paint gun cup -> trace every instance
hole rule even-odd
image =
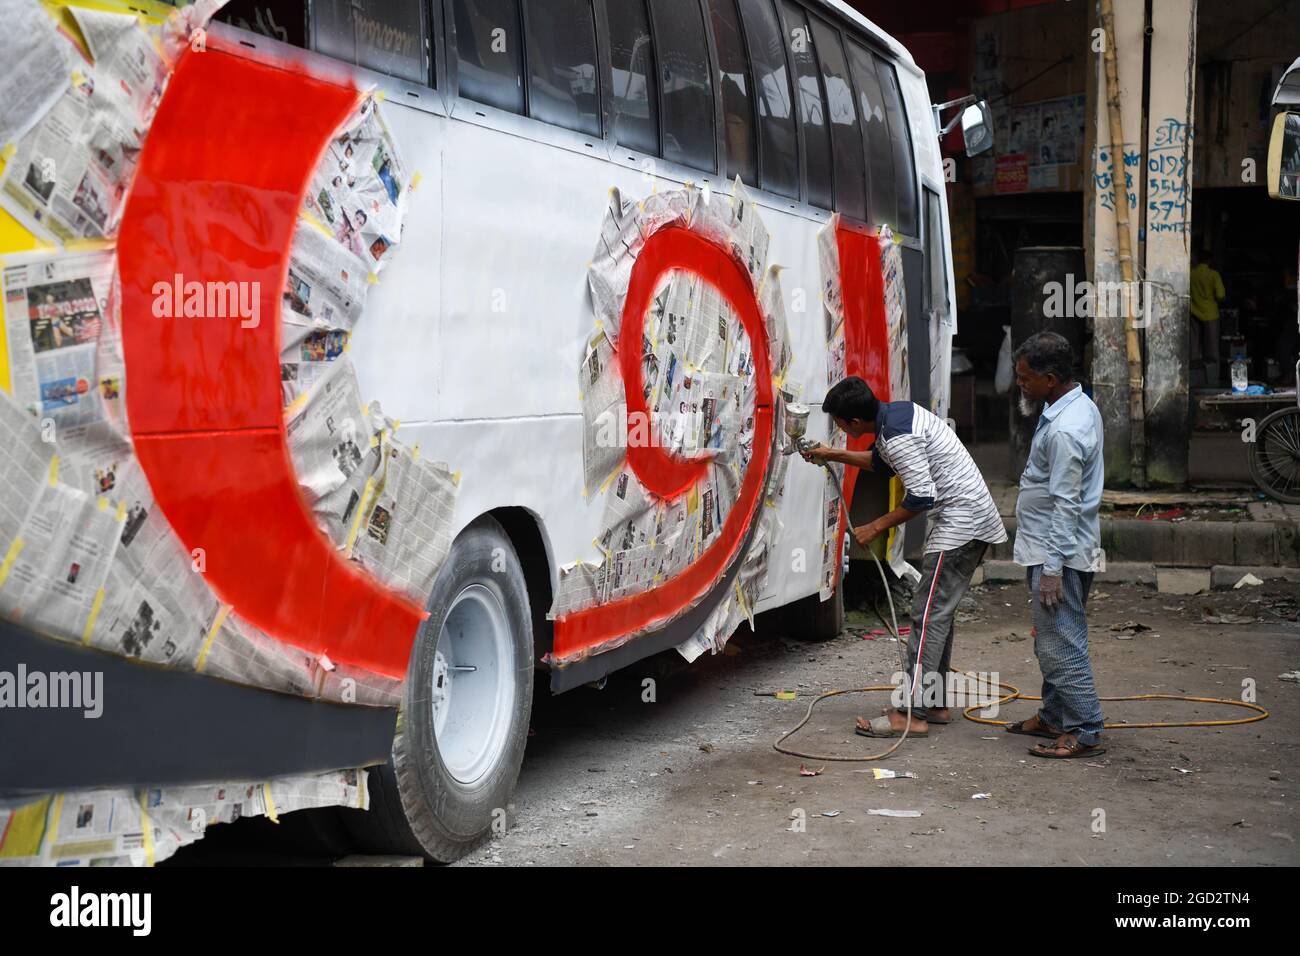
[[[784,430],[789,441],[782,453],[788,455],[798,451],[802,453],[810,443],[804,439],[810,410],[808,406],[800,403],[787,403],[784,410]]]

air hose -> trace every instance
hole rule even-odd
[[[807,753],[782,746],[786,740],[798,733],[810,720],[816,706],[824,700],[841,695],[875,692],[895,692],[895,685],[884,684],[850,689],[836,689],[820,694],[810,702],[802,720],[772,745],[778,753],[810,760],[834,762],[869,762],[881,760],[894,753],[907,737],[911,722],[911,693],[905,694],[907,723],[901,735],[889,748],[878,754],[859,756]],[[1229,699],[1158,694],[1137,695],[1102,697],[1098,700],[1109,702],[1164,700],[1228,705],[1254,711],[1253,715],[1229,720],[1103,724],[1106,730],[1230,726],[1250,723],[1266,719],[1270,712],[1254,703]],[[964,708],[963,715],[968,721],[995,726],[1006,726],[1012,722],[976,716],[972,712],[1009,703],[1016,700],[1041,701],[1042,697],[1023,694],[1013,685],[1000,681],[995,682],[1002,696],[995,701]],[[905,644],[900,634],[889,582],[879,558],[872,549],[867,549],[878,569],[888,602],[890,621],[885,621],[877,608],[876,612],[898,644],[902,673],[908,673]],[[834,470],[828,467],[848,530],[852,527],[844,500],[840,481]],[[952,672],[979,679],[973,672],[951,668]]]

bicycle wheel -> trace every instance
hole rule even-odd
[[[1300,503],[1300,406],[1275,411],[1258,424],[1255,440],[1249,447],[1249,465],[1252,478],[1263,491],[1279,501],[1290,503]]]

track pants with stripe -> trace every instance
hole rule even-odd
[[[988,542],[973,540],[957,548],[924,554],[922,577],[915,590],[912,622],[907,654],[908,668],[905,679],[912,698],[912,713],[916,718],[927,719],[927,707],[947,706],[946,692],[936,700],[928,688],[946,688],[946,676],[949,671],[954,634],[954,619],[958,605],[966,593],[973,575],[988,547]]]

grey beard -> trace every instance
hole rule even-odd
[[[1018,406],[1021,415],[1026,418],[1030,418],[1039,414],[1042,408],[1042,402],[1033,402],[1028,399],[1021,393],[1018,397]]]

